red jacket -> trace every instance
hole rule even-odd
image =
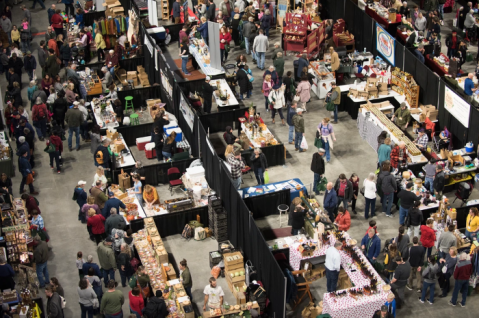
[[[141,313],[144,307],[144,302],[143,297],[139,296],[133,296],[131,290],[129,293],[129,303],[132,310],[138,313]]]
[[[399,157],[399,146],[397,146],[393,148],[390,155],[391,161],[391,165],[393,168],[397,168],[398,167]],[[408,149],[404,148],[403,155],[403,162],[407,162],[407,150]]]
[[[458,261],[457,265],[454,272],[454,279],[457,280],[469,280],[470,277],[472,273],[473,268],[470,260],[465,260],[463,261]]]
[[[33,210],[37,210],[41,215],[41,212],[36,202],[34,197],[33,196],[29,196],[29,197],[25,202],[25,203],[27,210],[28,214],[31,214]]]
[[[433,247],[436,239],[435,231],[431,228],[425,225],[421,225],[420,229],[421,231],[421,236],[420,240],[422,244],[425,248],[428,248]]]
[[[342,215],[338,213],[338,215],[335,220],[335,222],[338,226],[339,230],[344,231],[348,231],[351,225],[351,218],[349,212],[346,210],[343,215]]]
[[[51,19],[51,23],[53,28],[63,28],[63,19],[59,14],[55,13],[52,17]]]
[[[50,135],[50,140],[47,140],[47,145],[51,142],[56,148],[56,150],[62,152],[63,150],[63,144],[61,138],[57,136],[53,135],[51,137]]]
[[[104,225],[105,219],[101,214],[96,214],[88,219],[87,222],[87,226],[90,226],[92,229],[92,233],[95,234],[101,234],[105,233],[105,229]]]
[[[48,111],[45,104],[35,104],[32,109],[32,119],[33,121],[37,121],[43,119],[47,119],[48,117]],[[44,118],[38,118],[40,109],[42,109]]]
[[[224,34],[223,35],[220,31],[220,49],[225,49],[225,44],[229,44],[231,42],[232,38],[231,34],[228,32],[227,32]],[[223,42],[222,44],[221,40],[225,40],[224,44]]]

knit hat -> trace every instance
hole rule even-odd
[[[301,108],[297,108],[296,111],[297,113],[302,112],[303,112],[303,109]]]
[[[26,142],[25,141],[25,137],[24,136],[20,136],[18,139],[20,143]]]

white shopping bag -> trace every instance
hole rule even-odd
[[[303,135],[302,141],[300,147],[302,149],[308,149],[308,144],[305,137]]]
[[[453,27],[457,27],[457,20],[455,17],[453,20]]]

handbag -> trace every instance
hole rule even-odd
[[[229,44],[225,44],[224,47],[224,48],[227,54],[228,52],[229,54],[230,49],[230,45]]]
[[[44,152],[49,153],[54,153],[56,150],[56,146],[50,142],[44,150]]]
[[[295,95],[293,99],[293,101],[299,102],[300,100],[300,99],[299,95]]]
[[[245,49],[245,40],[243,40],[240,44],[240,48],[243,49]]]
[[[64,309],[66,308],[66,302],[65,298],[60,295],[59,294],[61,301],[61,308]],[[98,303],[98,299],[95,298],[97,301]]]
[[[129,286],[130,288],[134,288],[137,284],[137,275],[135,275],[131,277],[129,281]]]
[[[143,297],[144,298],[148,298],[150,294],[150,289],[148,285],[147,286],[142,288],[139,283],[138,275],[134,275],[137,276],[137,286],[140,290]]]
[[[335,110],[335,106],[334,103],[330,102],[329,101],[326,105],[326,110],[329,111],[333,111]]]
[[[365,193],[365,186],[364,186],[360,188],[360,192],[364,197]]]
[[[26,179],[26,183],[27,185],[32,184],[34,180],[33,179],[33,174],[31,173],[27,175]]]
[[[254,81],[254,77],[252,75],[248,74],[247,75],[247,76],[249,80],[249,82],[253,83],[252,82]]]
[[[323,142],[321,137],[317,138],[319,137],[316,137],[314,142],[314,146],[319,149],[319,148],[323,148]]]
[[[98,298],[94,298],[92,301],[93,305],[94,310],[95,309],[100,307],[99,301]],[[62,308],[64,308],[63,306]]]

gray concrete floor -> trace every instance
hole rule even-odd
[[[36,165],[35,170],[38,174],[33,185],[41,192],[38,196],[47,228],[52,239],[49,244],[52,248],[48,265],[50,277],[57,277],[64,288],[68,305],[65,311],[65,317],[80,317],[77,292],[78,280],[75,262],[77,252],[82,251],[85,257],[90,254],[97,260],[95,244],[88,239],[88,234],[84,226],[77,219],[78,206],[71,198],[74,187],[79,180],[85,180],[91,185],[95,171],[88,144],[83,144],[79,152],[64,152],[65,163],[60,175],[49,169],[48,156],[41,151],[44,147],[44,143],[36,142]],[[359,138],[356,129],[356,123],[345,113],[341,113],[339,123],[334,128],[338,140],[332,153],[332,162],[326,166],[326,177],[332,181],[341,173],[351,174],[356,171],[362,180],[370,172],[375,170],[376,155],[372,148]],[[178,261],[187,258],[194,282],[192,293],[196,303],[201,309],[203,300],[202,291],[210,275],[208,252],[217,249],[217,242],[210,239],[199,242],[182,240],[178,234],[164,239],[168,250]],[[397,317],[411,317],[412,313],[426,317],[447,316],[455,313],[465,317],[477,317],[474,313],[479,307],[475,296],[468,301],[467,308],[453,308],[447,305],[449,298],[443,299],[437,298],[434,306],[419,303],[416,298],[418,294],[406,291],[407,306],[398,312]],[[313,182],[313,174],[308,170],[314,149],[300,154],[294,151],[293,146],[286,144],[289,155],[284,166],[271,167],[269,173],[272,182],[279,181],[295,177],[307,184]],[[322,101],[313,96],[305,115],[306,137],[312,144],[316,127],[322,118],[330,115],[324,109]],[[398,226],[398,217],[390,219],[380,215],[376,218],[382,240],[393,237]],[[358,203],[358,216],[353,215],[350,233],[355,239],[360,239],[367,228],[367,223],[361,216],[364,203],[361,198]],[[33,33],[45,31],[47,26],[47,11],[39,10],[38,6],[32,11]],[[256,79],[252,100],[261,111],[264,99],[259,88],[263,72],[251,65]],[[287,142],[287,127],[272,125],[263,110],[264,118],[272,131],[282,142]],[[313,284],[313,294],[317,300],[322,299],[325,281],[321,280]],[[258,220],[258,225],[278,228],[277,217],[273,216],[265,220]],[[23,15],[17,4],[13,9],[13,23],[19,25]],[[448,26],[452,25],[453,14],[448,14],[442,28],[443,40],[447,34]],[[33,55],[37,56],[38,43],[45,37],[37,34],[33,39],[31,48]],[[219,279],[219,283],[225,291],[227,302],[234,302],[224,279]],[[22,94],[26,106],[28,80],[27,75],[22,76],[23,87]],[[170,195],[166,185],[159,188],[160,197],[169,199]],[[13,179],[14,187],[14,195],[18,196],[18,186],[21,180],[18,173]],[[285,70],[293,70],[293,56],[287,56]],[[270,45],[280,38],[278,32],[272,30]],[[237,49],[233,49],[229,61],[244,51]],[[474,62],[468,62],[464,68],[470,70],[474,69]],[[254,185],[255,181],[246,178],[244,186]],[[6,87],[5,79],[2,75],[0,82],[2,89]],[[271,54],[267,54],[266,67],[271,64]],[[121,288],[127,300],[129,288]],[[123,307],[124,312],[128,313],[128,301]],[[474,191],[472,198],[479,198],[478,191]],[[55,1],[47,1],[44,5],[49,6]],[[176,51],[176,43],[169,47]],[[30,2],[24,0],[23,4],[30,6]],[[471,51],[476,51],[476,47],[471,47]],[[41,76],[40,68],[36,76]],[[173,196],[180,196],[179,191]],[[64,5],[57,4],[61,9]],[[299,316],[297,311],[293,316]],[[13,161],[17,162],[16,155]],[[43,291],[39,293],[44,296]]]

